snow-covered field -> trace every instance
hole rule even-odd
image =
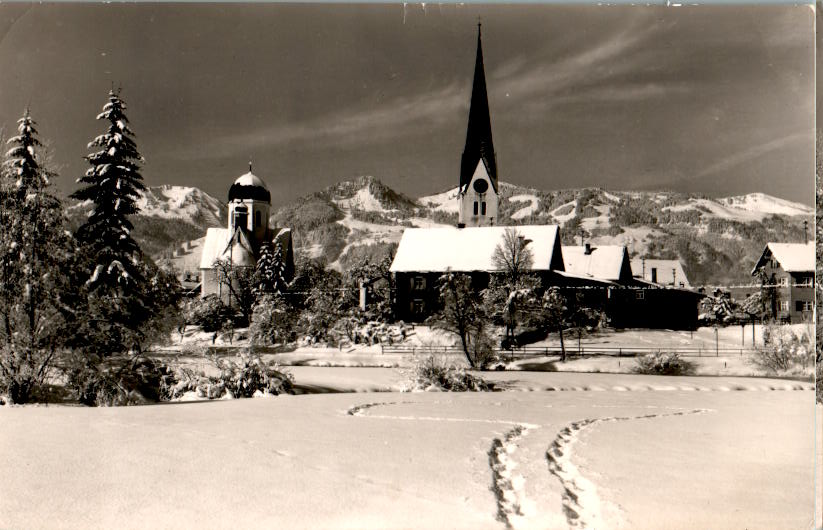
[[[0,465],[5,479],[0,482],[0,528],[218,528],[259,527],[288,528],[665,528],[780,529],[809,528],[813,520],[813,396],[810,390],[769,391],[765,386],[726,392],[731,378],[690,378],[702,391],[677,390],[682,378],[532,373],[533,382],[512,382],[514,390],[552,386],[556,391],[461,394],[429,393],[330,394],[108,409],[73,407],[6,407],[0,410]],[[332,375],[318,374],[313,382],[333,386]],[[581,380],[601,387],[601,391],[575,389]],[[302,368],[294,376],[308,380],[309,370],[333,370]],[[508,371],[499,377],[522,376]]]

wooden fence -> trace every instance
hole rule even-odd
[[[706,348],[695,347],[681,348],[584,346],[579,348],[575,345],[565,348],[567,356],[601,356],[632,357],[659,352],[676,353],[682,357],[718,357],[741,356],[745,353],[750,353],[754,350],[748,348],[720,348],[716,347]],[[464,355],[461,347],[433,346],[381,345],[381,354],[418,355],[441,355],[445,354]],[[512,358],[521,358],[562,355],[562,349],[558,346],[526,346],[510,349],[496,349],[499,355]]]

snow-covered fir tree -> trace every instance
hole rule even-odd
[[[73,310],[69,301],[74,291],[69,283],[71,265],[74,255],[74,240],[66,229],[66,222],[60,200],[49,191],[49,174],[38,161],[37,148],[42,144],[38,141],[35,123],[27,111],[18,122],[18,135],[7,140],[10,147],[5,156],[0,183],[0,272],[0,393],[5,393],[15,402],[29,402],[48,378],[57,356],[67,341]]]
[[[166,319],[167,312],[177,307],[179,285],[171,285],[169,277],[157,273],[156,266],[145,260],[138,245],[131,235],[132,225],[128,217],[138,212],[136,203],[145,187],[139,172],[143,159],[137,149],[125,112],[126,106],[118,92],[110,91],[108,101],[96,119],[107,122],[107,131],[89,142],[89,149],[97,149],[86,157],[91,166],[83,177],[77,181],[85,186],[72,194],[73,198],[94,203],[88,218],[76,233],[80,248],[84,296],[83,318],[78,323],[73,345],[90,359],[129,351],[138,353],[164,328],[157,319]]]
[[[89,149],[98,149],[85,157],[92,166],[77,182],[86,185],[72,194],[73,198],[83,201],[89,200],[94,204],[87,220],[77,231],[77,238],[91,254],[91,266],[88,282],[93,289],[99,286],[120,286],[130,291],[129,285],[141,281],[139,270],[141,250],[130,234],[133,226],[127,217],[138,212],[136,202],[145,188],[139,171],[143,158],[138,151],[125,113],[126,105],[117,92],[110,90],[109,99],[96,119],[108,122],[108,130],[88,144]]]
[[[266,242],[261,245],[260,252],[256,267],[256,289],[258,296],[267,293],[284,293],[288,287],[288,283],[285,277],[286,269],[286,265],[280,244],[271,242]]]

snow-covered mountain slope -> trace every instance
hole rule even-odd
[[[771,215],[775,214],[792,216],[801,215],[814,215],[814,209],[807,205],[778,198],[762,193],[753,193],[749,194],[718,199],[717,202],[728,206],[740,211],[747,211],[759,214]]]
[[[139,211],[138,216],[182,220],[198,226],[213,227],[224,225],[227,213],[227,208],[221,201],[195,187],[190,187],[171,185],[163,185],[147,188],[136,202]],[[85,212],[91,209],[91,200],[80,202],[68,206],[69,213]]]
[[[217,199],[197,188],[171,185],[163,185],[148,188],[137,202],[141,215],[153,217],[159,217],[171,219],[183,219],[198,225],[211,226],[223,226],[226,213],[226,206]]]
[[[327,188],[319,193],[323,197],[331,201],[341,208],[372,212],[380,212],[398,210],[409,210],[418,206],[414,200],[393,190],[372,176],[362,176],[352,180],[343,181]]]
[[[458,187],[454,187],[441,193],[420,197],[417,202],[428,209],[457,214],[458,212],[457,195],[458,191]]]

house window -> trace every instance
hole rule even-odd
[[[781,301],[779,305],[780,312],[781,311],[788,312],[790,307],[789,305],[789,301]]]
[[[478,203],[476,200],[473,204],[473,214],[476,215],[478,214]]]
[[[783,287],[787,286],[788,284],[788,277],[784,276],[779,278],[778,279],[777,285]]]
[[[421,276],[416,276],[413,278],[412,289],[415,290],[424,290],[425,288],[425,277]]]
[[[415,314],[422,314],[424,310],[424,301],[422,300],[413,300],[412,303],[412,312]]]
[[[637,290],[636,293],[636,299],[639,300],[644,300],[645,298],[645,292],[642,290]]]
[[[481,215],[485,216],[486,214],[486,203],[485,201],[481,203]]]
[[[796,301],[795,306],[795,310],[798,312],[808,312],[812,311],[813,305],[812,301]]]

